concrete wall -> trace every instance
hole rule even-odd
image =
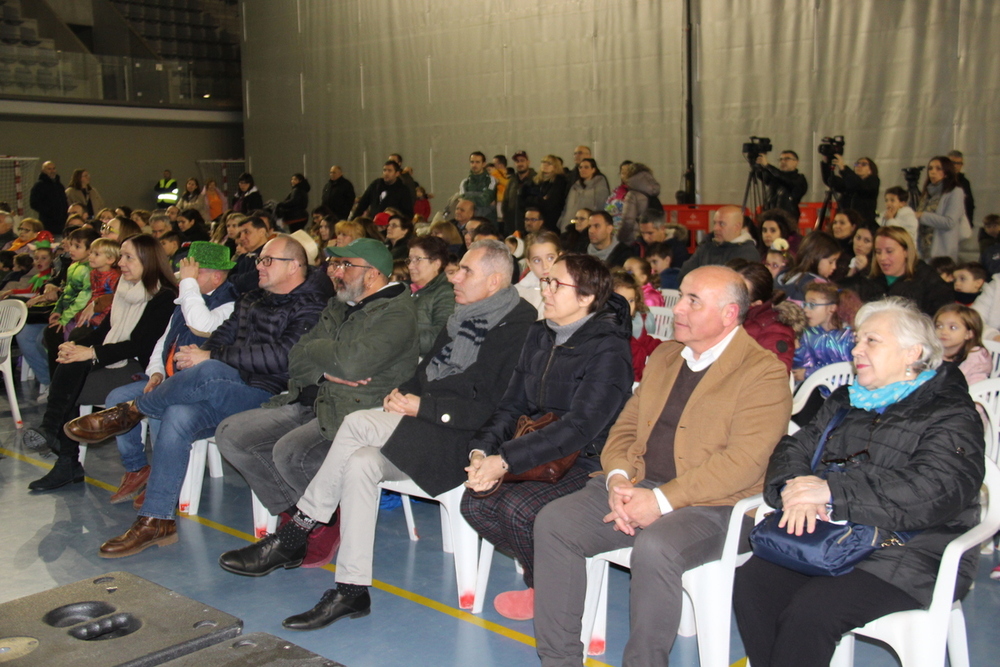
[[[9,118],[0,117],[0,134],[3,154],[39,158],[38,170],[43,160],[54,160],[63,183],[67,185],[74,169],[85,168],[90,172],[93,186],[98,189],[108,206],[128,205],[134,208],[152,209],[155,204],[152,188],[164,169],[171,169],[178,181],[198,174],[196,159],[242,158],[243,150],[242,128],[239,124],[221,125],[191,124],[147,121],[140,124],[123,121]],[[24,174],[25,196],[38,175]]]

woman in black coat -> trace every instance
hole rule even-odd
[[[875,235],[873,264],[870,273],[860,274],[845,279],[839,283],[843,287],[854,289],[865,304],[889,296],[900,296],[913,301],[921,311],[931,317],[944,305],[954,302],[952,287],[943,281],[934,269],[917,258],[916,244],[907,231],[900,227],[889,226],[878,229]]]
[[[310,184],[302,173],[294,173],[291,178],[291,190],[284,200],[278,203],[275,209],[275,213],[283,222],[290,232],[295,232],[304,227],[308,219],[308,205],[309,199],[308,194],[311,188]]]
[[[237,182],[238,191],[233,195],[231,202],[231,209],[236,212],[249,216],[253,211],[262,209],[264,204],[262,196],[256,187],[253,176],[248,173],[242,173]]]
[[[930,320],[905,299],[891,298],[864,306],[855,317],[858,342],[853,351],[858,376],[855,385],[835,390],[811,424],[780,442],[771,457],[765,479],[764,500],[785,512],[780,526],[797,535],[813,530],[816,520],[844,520],[892,531],[921,531],[901,545],[882,547],[840,577],[808,576],[754,556],[735,573],[734,610],[750,661],[756,667],[827,666],[843,633],[890,613],[929,606],[942,553],[950,541],[979,522],[979,493],[985,467],[983,429],[962,373],[951,364],[942,364],[943,352]],[[975,548],[962,556],[955,593],[959,599],[970,589],[979,556]],[[815,473],[810,465],[822,433],[836,416],[843,419],[831,432]]]
[[[504,398],[494,414],[472,440],[467,492],[462,501],[462,512],[471,525],[498,548],[513,553],[523,567],[527,591],[509,591],[498,596],[494,604],[500,614],[520,621],[533,618],[533,527],[535,516],[547,503],[583,488],[591,472],[600,469],[599,456],[608,432],[631,393],[633,377],[630,346],[631,320],[627,303],[613,291],[610,273],[601,261],[587,255],[565,255],[554,263],[548,276],[541,279],[546,319],[532,325]],[[554,484],[527,481],[503,484],[497,492],[483,499],[473,493],[491,490],[507,471],[517,474],[575,453],[580,454],[565,476]],[[559,420],[538,431],[512,440],[518,420],[523,414],[535,420],[551,411]]]
[[[100,404],[112,389],[132,381],[132,375],[144,372],[153,348],[165,329],[174,310],[174,300],[177,294],[176,282],[168,260],[159,242],[150,235],[132,236],[123,242],[119,264],[122,274],[108,315],[96,329],[76,342],[67,342],[60,345],[46,409],[39,429],[25,429],[24,444],[38,450],[48,447],[58,455],[58,461],[49,473],[28,485],[30,490],[45,491],[83,480],[84,472],[79,460],[79,444],[65,436],[62,425],[78,416],[78,404]]]

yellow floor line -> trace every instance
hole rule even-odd
[[[459,609],[451,607],[432,599],[396,586],[373,579],[373,587],[500,635],[509,639],[534,647],[536,642],[533,637]],[[227,526],[201,516],[192,516],[180,514],[180,518],[194,521],[205,526],[248,542],[257,541],[253,535]],[[0,454],[41,468],[50,469],[53,465],[1,447]],[[118,488],[87,476],[84,480],[89,484],[113,493]],[[588,667],[612,667],[612,666],[589,657],[584,664]],[[730,667],[745,667],[746,658],[735,663]],[[335,566],[331,564],[321,568],[331,572],[336,572]]]

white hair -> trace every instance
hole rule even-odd
[[[944,355],[943,347],[936,335],[933,322],[930,317],[920,311],[912,301],[902,297],[891,296],[864,305],[855,316],[855,330],[859,329],[866,320],[877,314],[888,314],[890,326],[897,338],[900,346],[906,348],[920,345],[922,349],[921,356],[914,365],[914,371],[935,370],[942,364]]]

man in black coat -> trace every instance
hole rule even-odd
[[[374,180],[369,186],[351,212],[351,219],[363,215],[373,217],[387,208],[391,207],[401,211],[406,219],[412,218],[414,201],[410,190],[402,180],[400,165],[392,160],[385,162],[382,171],[382,177]]]
[[[769,164],[765,153],[757,158],[756,164],[762,168],[761,175],[764,184],[767,188],[764,209],[779,208],[788,212],[796,219],[800,217],[799,204],[804,195],[808,192],[808,183],[806,177],[797,170],[799,159],[796,152],[789,150],[780,152],[778,168]]]
[[[321,205],[325,206],[334,214],[334,221],[347,220],[354,203],[355,197],[355,190],[353,184],[344,177],[340,166],[335,165],[330,168],[328,181],[324,186],[322,194]]]
[[[375,524],[381,481],[410,479],[432,497],[458,487],[468,478],[464,470],[469,463],[468,441],[493,413],[507,388],[530,325],[535,321],[538,311],[520,298],[510,284],[513,261],[505,245],[498,240],[476,241],[462,258],[459,271],[452,276],[457,309],[412,378],[384,397],[383,408],[357,411],[346,416],[323,465],[299,501],[291,520],[257,544],[223,554],[219,564],[229,572],[258,577],[279,568],[297,567],[305,556],[307,537],[316,524],[328,522],[339,505],[342,542],[337,557],[337,588],[327,591],[313,609],[283,621],[287,629],[308,630],[324,627],[344,616],[360,617],[369,613]]]
[[[64,187],[57,173],[55,164],[47,160],[42,166],[38,179],[30,191],[30,205],[37,213],[46,230],[54,234],[60,234],[64,227],[67,215],[68,204]]]

